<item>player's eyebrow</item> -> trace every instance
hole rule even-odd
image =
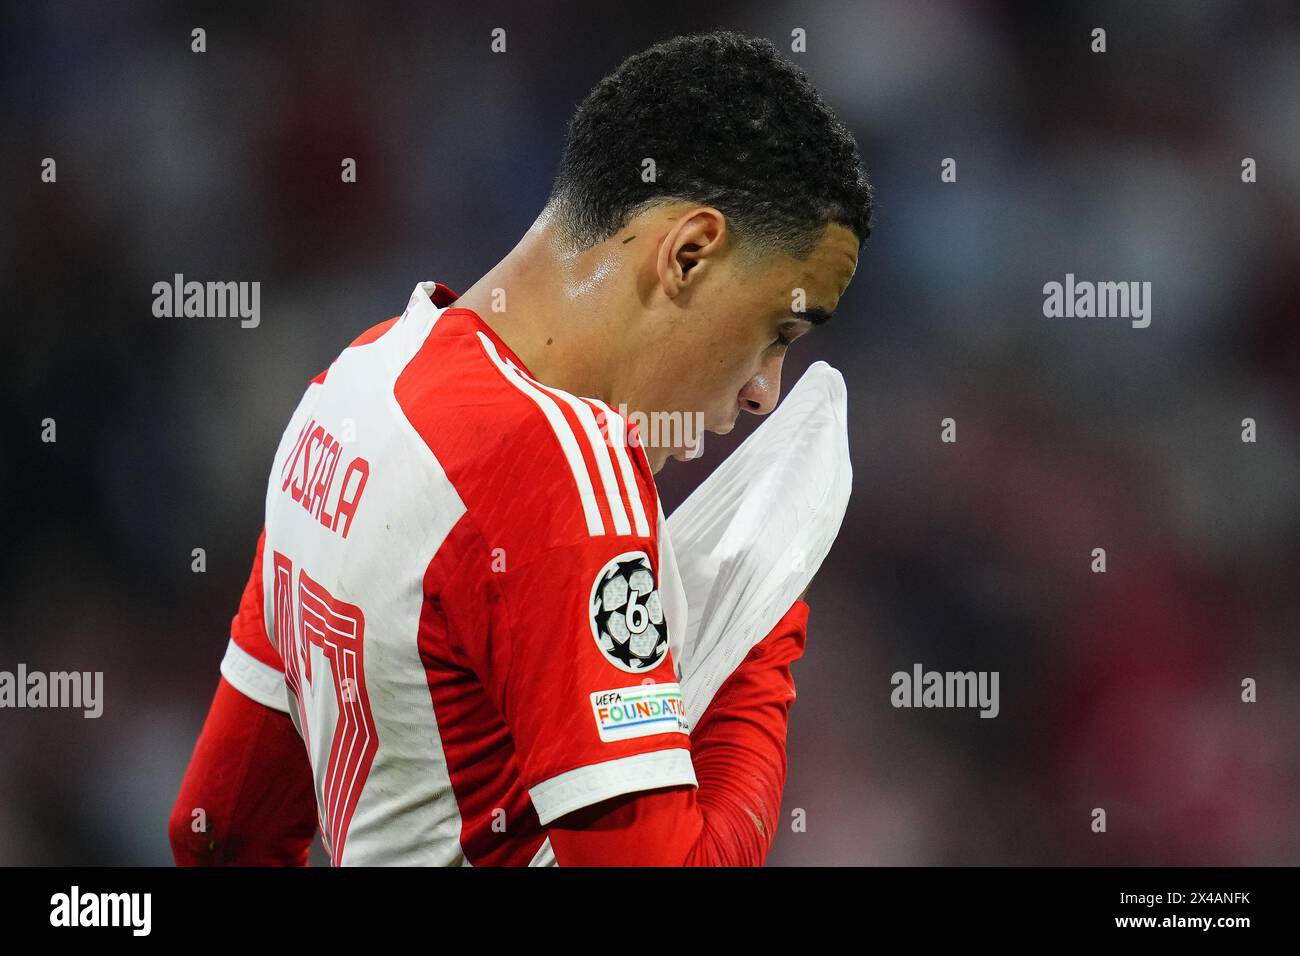
[[[833,317],[834,313],[826,310],[820,307],[812,306],[814,307],[807,307],[804,311],[800,312],[791,311],[791,316],[796,319],[805,320],[815,326],[823,325]]]

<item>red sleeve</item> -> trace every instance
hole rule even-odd
[[[181,866],[218,865],[306,865],[317,822],[313,780],[305,748],[289,716],[252,700],[221,679],[169,819],[169,835],[175,862]]]
[[[265,620],[263,576],[263,557],[266,535],[264,529],[257,540],[253,564],[236,614],[231,623],[231,640],[242,650],[246,652],[259,662],[283,673],[284,667],[281,657],[267,635]]]
[[[447,653],[475,676],[509,732],[519,777],[543,826],[563,814],[629,792],[695,783],[683,703],[669,646],[669,628],[680,624],[675,600],[661,600],[658,532],[662,514],[645,450],[627,436],[628,420],[601,402],[576,396],[534,380],[490,329],[470,313],[483,360],[494,366],[467,377],[458,414],[429,422],[440,433],[434,453],[465,507],[454,546],[444,542],[425,580],[425,593],[440,606],[446,625]]]
[[[716,695],[691,738],[698,790],[684,787],[627,795],[569,815],[551,825],[549,835],[557,862],[563,866],[630,865],[695,866],[761,865],[775,837],[787,767],[785,746],[789,709],[796,695],[789,665],[801,656],[805,645],[808,605],[798,600],[777,626],[751,652]]]
[[[461,564],[455,581],[442,590],[455,640],[504,719],[513,741],[521,779],[543,824],[573,810],[628,792],[695,783],[682,698],[668,644],[667,624],[658,591],[658,550],[654,534],[643,537],[607,534],[552,548],[519,565],[491,571],[493,549],[483,540]]]
[[[282,658],[267,636],[265,617],[263,574],[263,559],[265,536],[264,530],[258,540],[252,568],[237,611],[231,623],[230,639],[220,667],[221,674],[233,687],[255,701],[282,712],[288,713],[288,702]]]

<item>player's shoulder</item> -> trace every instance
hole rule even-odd
[[[395,392],[399,405],[433,453],[485,537],[531,551],[608,535],[654,536],[659,505],[645,452],[627,434],[627,419],[601,400],[578,396],[535,379],[506,343],[473,311],[451,307],[442,314],[424,346],[400,376]]]

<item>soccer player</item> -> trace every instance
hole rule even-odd
[[[727,433],[742,411],[764,415],[776,406],[788,344],[830,316],[854,274],[873,201],[854,140],[805,78],[766,41],[720,32],[668,40],[628,59],[593,89],[572,117],[552,194],[536,222],[508,255],[461,296],[437,281],[418,284],[403,313],[364,332],[309,384],[283,435],[269,476],[263,532],[221,669],[222,677],[170,818],[170,840],[178,864],[304,864],[317,826],[333,864],[530,865],[760,865],[774,839],[786,771],[786,727],[794,689],[789,667],[804,649],[808,606],[798,600],[719,690],[696,727],[687,726],[673,650],[687,623],[683,587],[661,545],[664,522],[652,475],[670,458],[694,457],[699,444],[651,445],[632,426],[633,413],[697,415],[709,432]]]

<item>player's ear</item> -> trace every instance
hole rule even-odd
[[[674,298],[688,283],[698,280],[701,266],[717,259],[723,251],[727,240],[727,223],[724,215],[713,207],[698,207],[689,210],[676,221],[660,245],[657,265],[660,281],[670,298]]]

